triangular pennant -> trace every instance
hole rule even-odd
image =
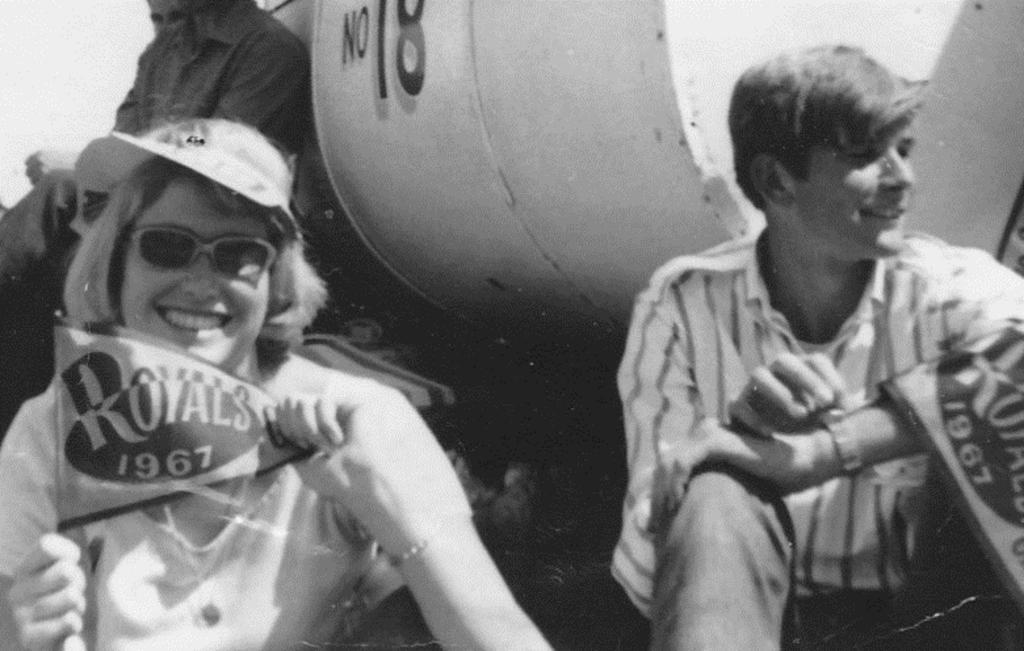
[[[57,402],[56,431],[60,437],[59,494],[59,526],[61,530],[172,498],[230,478],[266,472],[308,454],[277,436],[268,426],[264,411],[275,403],[264,391],[184,352],[179,352],[122,329],[89,330],[58,325],[55,330]]]

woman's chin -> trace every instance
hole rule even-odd
[[[229,372],[235,372],[235,367],[241,366],[245,358],[245,352],[238,350],[237,340],[225,333],[223,329],[217,328],[199,330],[191,329],[184,329],[166,324],[161,334],[163,338],[196,358]]]
[[[259,331],[250,334],[234,328],[225,328],[238,321],[232,319],[216,324],[212,327],[186,327],[155,313],[154,318],[125,324],[143,334],[168,342],[172,346],[189,354],[224,371],[235,375],[248,376],[251,369],[255,369],[255,341]]]

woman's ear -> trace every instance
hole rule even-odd
[[[792,202],[794,194],[794,178],[781,162],[773,156],[766,154],[758,154],[751,162],[751,179],[755,188],[762,198],[766,206],[771,205],[787,206]]]

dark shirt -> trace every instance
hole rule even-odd
[[[309,126],[310,81],[309,58],[304,44],[282,24],[249,0],[213,0],[183,21],[164,29],[139,57],[137,74],[132,88],[117,111],[115,130],[136,134],[167,122],[193,117],[218,117],[249,123],[293,153],[298,152]]]

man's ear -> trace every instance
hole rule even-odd
[[[794,194],[794,178],[781,162],[773,156],[766,154],[758,154],[751,162],[751,179],[755,188],[763,199],[766,204],[787,205],[792,202]]]

